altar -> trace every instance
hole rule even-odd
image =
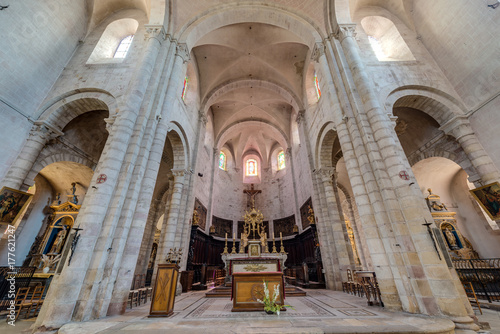
[[[226,274],[226,283],[231,283],[231,296],[233,300],[232,312],[247,311],[259,311],[264,309],[264,305],[259,300],[263,299],[264,283],[270,290],[278,292],[278,304],[284,305],[284,286],[283,273],[287,256],[283,246],[283,240],[280,232],[280,239],[281,247],[278,253],[274,236],[272,242],[272,250],[269,251],[267,236],[267,232],[263,223],[263,216],[261,212],[255,208],[253,196],[252,197],[252,206],[250,211],[246,211],[244,217],[244,224],[238,252],[236,250],[236,235],[233,233],[233,244],[231,253],[228,251],[227,240],[227,233],[226,237],[224,251],[221,256],[225,266]],[[252,189],[248,192],[252,195],[256,194],[259,190],[254,190],[252,184]]]

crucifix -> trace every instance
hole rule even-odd
[[[254,209],[255,207],[255,198],[256,194],[258,194],[262,192],[261,190],[256,190],[254,189],[254,185],[252,182],[251,187],[251,189],[242,191],[248,195],[249,195],[251,202],[251,208]]]

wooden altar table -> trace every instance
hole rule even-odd
[[[284,305],[284,295],[283,272],[243,272],[239,273],[233,273],[232,292],[233,305],[232,312],[255,311],[264,311],[264,305],[258,302],[257,299],[263,299],[264,292],[263,281],[267,282],[270,295],[272,297],[275,289],[279,286],[279,296],[277,302],[279,304]]]

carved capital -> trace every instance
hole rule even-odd
[[[458,140],[465,136],[470,135],[474,133],[466,116],[460,115],[461,116],[456,116],[447,122],[438,129],[441,130],[447,135],[450,135],[454,137]]]
[[[182,58],[184,63],[185,63],[190,60],[190,56],[187,44],[183,43],[178,43],[176,47],[176,56],[178,56]]]
[[[286,156],[286,157],[291,158],[292,156],[292,150],[290,146],[289,148],[287,148],[285,152]]]
[[[118,114],[115,114],[109,117],[104,119],[104,120],[106,124],[106,129],[108,132],[109,133],[111,132],[113,125],[115,122],[117,118]]]
[[[203,123],[203,126],[207,126],[206,125],[208,121],[208,119],[204,112],[201,109],[198,114],[199,114],[199,121]]]
[[[323,42],[316,42],[315,45],[311,55],[311,59],[315,61],[315,62],[319,62],[319,58],[325,54],[325,46]]]
[[[175,178],[184,177],[184,176],[186,172],[186,170],[184,169],[172,169],[171,172],[174,177]]]
[[[57,137],[64,135],[64,133],[53,126],[47,123],[43,122],[35,122],[34,125],[29,133],[30,137],[39,137],[42,141],[46,142]]]
[[[305,113],[305,110],[300,110],[297,115],[296,120],[297,124],[299,124],[299,126],[302,121],[303,121]]]
[[[339,24],[335,36],[339,41],[341,41],[348,37],[350,37],[354,38],[356,35],[356,24]]]
[[[330,182],[335,171],[333,167],[323,167],[321,168],[316,170],[315,173],[315,174],[319,176],[324,180],[322,181],[326,181]]]
[[[146,31],[145,36],[145,40],[150,40],[148,39],[154,38],[161,42],[166,39],[166,33],[164,29],[163,25],[145,25]]]

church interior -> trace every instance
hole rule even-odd
[[[266,0],[99,0],[44,2],[29,0],[0,3],[0,29],[5,32],[0,42],[0,117],[4,136],[0,148],[0,312],[19,320],[31,317],[30,332],[66,332],[103,323],[145,330],[153,325],[182,332],[182,320],[199,319],[223,321],[264,321],[255,314],[263,313],[261,281],[268,282],[281,301],[277,313],[292,324],[282,332],[293,332],[294,318],[304,330],[316,326],[329,333],[329,321],[345,321],[345,334],[364,331],[352,321],[381,321],[371,332],[474,333],[482,329],[474,304],[500,311],[500,141],[493,138],[500,118],[500,0]],[[397,329],[389,330],[391,316],[399,321]],[[226,332],[249,332],[243,326]],[[402,328],[413,321],[412,331]]]

